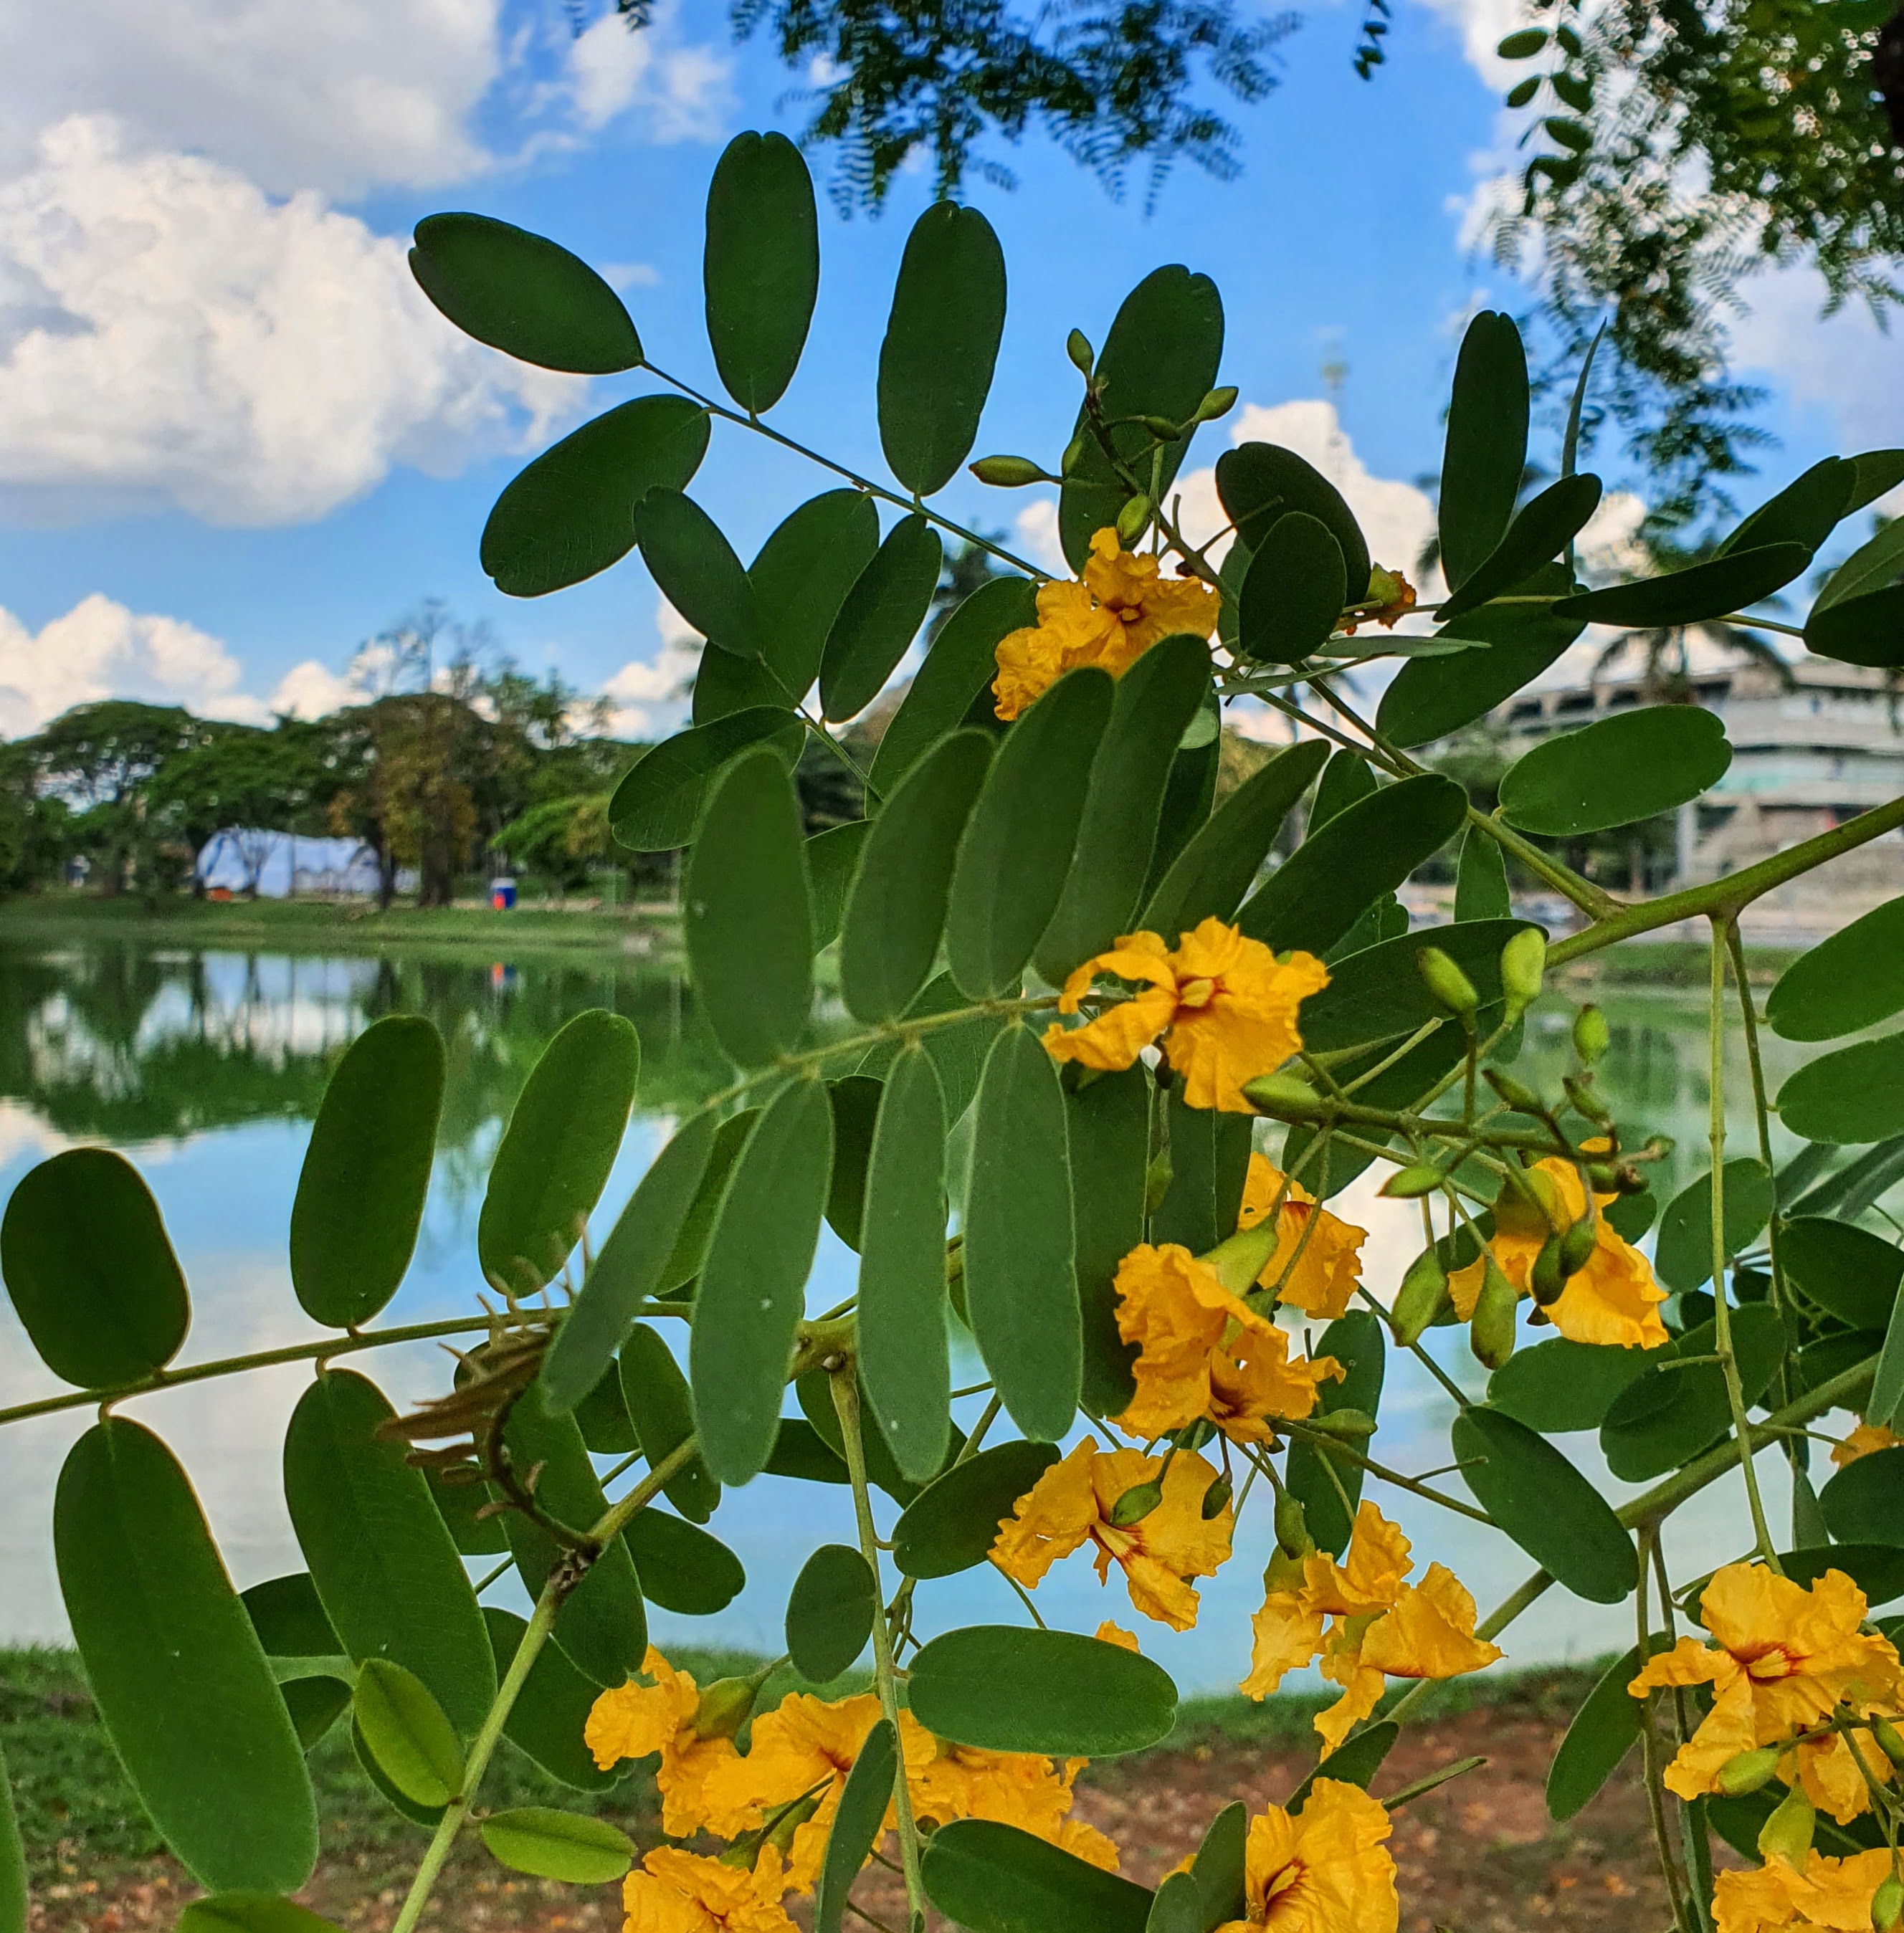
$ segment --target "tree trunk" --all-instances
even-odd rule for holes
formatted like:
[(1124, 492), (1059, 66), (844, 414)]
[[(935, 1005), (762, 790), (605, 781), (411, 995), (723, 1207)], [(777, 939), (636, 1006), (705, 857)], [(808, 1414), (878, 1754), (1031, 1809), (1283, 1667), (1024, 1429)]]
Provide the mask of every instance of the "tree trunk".
[(379, 875), (378, 898), (379, 911), (390, 911), (394, 897), (396, 868), (394, 855), (387, 846), (379, 844), (375, 849)]

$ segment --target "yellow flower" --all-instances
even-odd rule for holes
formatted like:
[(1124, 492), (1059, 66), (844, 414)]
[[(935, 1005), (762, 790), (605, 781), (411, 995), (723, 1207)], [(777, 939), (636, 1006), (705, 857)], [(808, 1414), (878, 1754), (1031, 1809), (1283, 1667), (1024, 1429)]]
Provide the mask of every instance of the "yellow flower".
[[(1656, 1307), (1667, 1298), (1645, 1257), (1623, 1239), (1602, 1213), (1596, 1216), (1594, 1251), (1583, 1269), (1570, 1278), (1547, 1312), (1560, 1336), (1579, 1342), (1644, 1348), (1659, 1347), (1671, 1339)], [(1505, 1188), (1496, 1207), (1496, 1232), (1489, 1245), (1498, 1264), (1516, 1289), (1530, 1294), (1533, 1267), (1551, 1231), (1550, 1222)], [(1585, 1195), (1577, 1168), (1569, 1162), (1552, 1158), (1537, 1163), (1524, 1177), (1546, 1200), (1557, 1225), (1563, 1228), (1585, 1212)], [(1480, 1291), (1484, 1264), (1479, 1258), (1449, 1277), (1450, 1294), (1461, 1321), (1469, 1320)], [(1596, 1197), (1601, 1207), (1617, 1197)]]
[(1106, 1870), (1117, 1871), (1120, 1856), (1114, 1845), (1094, 1827), (1070, 1817), (1075, 1780), (1086, 1760), (1072, 1758), (1058, 1766), (1048, 1758), (1033, 1754), (992, 1752), (939, 1742), (936, 1755), (908, 1781), (916, 1815), (942, 1823), (954, 1819), (984, 1819), (1009, 1824), (1074, 1853)]
[(1099, 1641), (1112, 1644), (1133, 1652), (1138, 1652), (1141, 1649), (1136, 1634), (1119, 1626), (1113, 1621), (1107, 1619), (1101, 1622), (1094, 1635)]
[(1211, 1395), (1206, 1414), (1232, 1440), (1274, 1444), (1277, 1439), (1273, 1425), (1278, 1419), (1306, 1419), (1316, 1408), (1321, 1382), (1342, 1378), (1346, 1372), (1334, 1357), (1289, 1359), (1289, 1338), (1278, 1328), (1262, 1332), (1246, 1331), (1220, 1346), (1211, 1357)]
[[(1319, 1320), (1333, 1321), (1346, 1312), (1360, 1273), (1360, 1251), (1367, 1233), (1316, 1206), (1314, 1197), (1298, 1183), (1290, 1182), (1277, 1216), (1276, 1249), (1257, 1277), (1264, 1286), (1273, 1286), (1297, 1257), (1277, 1300)], [(1285, 1187), (1285, 1177), (1262, 1153), (1252, 1152), (1248, 1165), (1238, 1228), (1245, 1229), (1259, 1223)], [(1313, 1222), (1306, 1243), (1302, 1237)]]
[(1225, 1922), (1216, 1933), (1250, 1933), (1265, 1928), (1274, 1933), (1397, 1933), (1400, 1913), (1394, 1862), (1382, 1844), (1391, 1827), (1382, 1805), (1353, 1784), (1325, 1778), (1316, 1780), (1301, 1813), (1293, 1817), (1273, 1805), (1250, 1821), (1246, 1844), (1245, 1918)]
[[(992, 1562), (1023, 1586), (1035, 1587), (1055, 1562), (1092, 1541), (1100, 1583), (1114, 1561), (1123, 1569), (1134, 1609), (1177, 1630), (1188, 1629), (1196, 1620), (1199, 1598), (1190, 1580), (1213, 1575), (1230, 1553), (1235, 1509), (1229, 1504), (1209, 1520), (1202, 1517), (1202, 1499), (1217, 1472), (1199, 1455), (1180, 1452), (1169, 1462), (1126, 1448), (1105, 1453), (1087, 1437), (1060, 1463), (1048, 1469), (1002, 1525), (990, 1554)], [(1150, 1514), (1129, 1526), (1115, 1526), (1109, 1519), (1119, 1498), (1139, 1485), (1157, 1480), (1161, 1472), (1161, 1502)]]
[(1131, 1066), (1145, 1048), (1162, 1037), (1164, 1056), (1183, 1081), (1184, 1099), (1193, 1108), (1252, 1112), (1241, 1090), (1243, 1083), (1277, 1067), (1302, 1045), (1296, 1017), (1301, 1001), (1328, 985), (1328, 975), (1319, 960), (1299, 951), (1280, 961), (1270, 948), (1212, 917), (1181, 936), (1174, 951), (1154, 933), (1123, 936), (1111, 950), (1084, 963), (1068, 977), (1058, 1003), (1060, 1013), (1075, 1014), (1096, 975), (1105, 973), (1138, 985), (1141, 990), (1075, 1030), (1054, 1021), (1043, 1038), (1052, 1058), (1110, 1072)]
[[(1714, 1690), (1711, 1709), (1668, 1767), (1665, 1783), (1686, 1800), (1715, 1790), (1719, 1770), (1738, 1753), (1781, 1741), (1827, 1717), (1841, 1701), (1858, 1715), (1896, 1715), (1904, 1685), (1896, 1652), (1887, 1640), (1860, 1631), (1867, 1607), (1863, 1592), (1843, 1572), (1828, 1570), (1807, 1589), (1756, 1563), (1736, 1563), (1721, 1568), (1701, 1594), (1701, 1621), (1715, 1641), (1710, 1646), (1689, 1635), (1647, 1664), (1629, 1687), (1635, 1697), (1659, 1687), (1710, 1684)], [(1809, 1800), (1842, 1823), (1868, 1808), (1869, 1791), (1842, 1736), (1834, 1734), (1799, 1747), (1795, 1770)], [(1874, 1772), (1888, 1772), (1888, 1762), (1867, 1736), (1860, 1750)]]
[(1418, 593), (1400, 571), (1391, 572), (1378, 565), (1372, 570), (1369, 584), (1364, 598), (1355, 601), (1381, 600), (1375, 607), (1360, 612), (1351, 621), (1343, 621), (1338, 628), (1346, 635), (1354, 636), (1360, 623), (1373, 621), (1391, 630), (1397, 621), (1415, 608)]
[(1842, 1468), (1865, 1456), (1904, 1444), (1904, 1438), (1900, 1438), (1886, 1425), (1861, 1422), (1831, 1451), (1830, 1461), (1835, 1467)]
[(1347, 1553), (1340, 1563), (1319, 1552), (1304, 1558), (1301, 1586), (1270, 1591), (1254, 1619), (1251, 1670), (1238, 1688), (1258, 1700), (1277, 1689), (1284, 1674), (1321, 1656), (1322, 1676), (1342, 1688), (1343, 1696), (1313, 1722), (1329, 1751), (1335, 1749), (1379, 1700), (1387, 1677), (1446, 1679), (1483, 1667), (1502, 1655), (1497, 1647), (1474, 1636), (1477, 1610), (1471, 1595), (1444, 1566), (1432, 1564), (1418, 1585), (1405, 1583), (1412, 1560), (1409, 1541), (1370, 1502), (1360, 1505)]
[(709, 1782), (719, 1783), (725, 1768), (740, 1762), (731, 1738), (702, 1739), (693, 1728), (700, 1693), (690, 1673), (672, 1670), (663, 1655), (651, 1646), (643, 1661), (642, 1672), (654, 1682), (645, 1685), (633, 1680), (600, 1694), (592, 1706), (585, 1727), (585, 1741), (600, 1769), (608, 1770), (622, 1760), (660, 1754), (656, 1781), (662, 1799), (663, 1830), (672, 1837), (684, 1837), (705, 1829), (727, 1838), (760, 1823), (750, 1808), (709, 1798)]
[(646, 1854), (642, 1868), (630, 1873), (624, 1882), (624, 1933), (798, 1933), (779, 1903), (784, 1886), (778, 1855), (766, 1847), (753, 1872), (722, 1865), (714, 1859), (692, 1855), (677, 1847), (662, 1845)]
[(1097, 531), (1081, 581), (1053, 581), (1040, 587), (1036, 598), (1039, 623), (1007, 635), (996, 648), (995, 709), (1001, 718), (1014, 719), (1064, 673), (1083, 666), (1096, 666), (1119, 676), (1150, 646), (1171, 635), (1188, 634), (1208, 639), (1215, 628), (1220, 600), (1217, 591), (1193, 578), (1163, 579), (1157, 558), (1124, 552), (1114, 528)]
[(1718, 1933), (1771, 1933), (1786, 1927), (1830, 1928), (1833, 1933), (1869, 1933), (1872, 1896), (1890, 1871), (1890, 1853), (1880, 1848), (1839, 1859), (1809, 1851), (1802, 1873), (1776, 1855), (1758, 1870), (1722, 1872), (1716, 1877), (1713, 1914)]

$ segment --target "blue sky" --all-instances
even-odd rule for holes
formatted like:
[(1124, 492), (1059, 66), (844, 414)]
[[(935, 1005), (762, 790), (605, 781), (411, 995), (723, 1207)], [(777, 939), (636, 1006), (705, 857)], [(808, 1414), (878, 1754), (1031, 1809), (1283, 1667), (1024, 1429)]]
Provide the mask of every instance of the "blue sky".
[[(425, 597), (439, 597), (522, 661), (615, 697), (624, 730), (669, 723), (656, 597), (637, 560), (550, 600), (506, 600), (482, 576), (476, 543), (489, 503), (529, 454), (585, 415), (652, 382), (549, 378), (460, 340), (408, 287), (400, 246), (418, 216), (442, 207), (477, 208), (557, 236), (617, 278), (657, 362), (711, 387), (697, 275), (704, 186), (721, 142), (741, 127), (798, 127), (791, 77), (760, 44), (735, 50), (714, 5), (677, 7), (640, 41), (600, 18), (577, 40), (558, 0), (332, 0), (320, 19), (299, 0), (104, 0), (82, 39), (31, 0), (0, 0), (21, 56), (0, 86), (0, 733), (20, 733), (77, 699), (122, 691), (243, 717), (335, 702), (354, 649)], [(1217, 276), (1229, 319), (1224, 377), (1240, 387), (1251, 429), (1328, 457), (1384, 552), (1415, 542), (1427, 510), (1410, 485), (1439, 461), (1439, 415), (1460, 320), (1471, 306), (1527, 296), (1464, 242), (1465, 212), (1505, 155), (1493, 41), (1511, 21), (1511, 0), (1403, 0), (1386, 71), (1365, 85), (1350, 70), (1356, 16), (1325, 5), (1282, 49), (1283, 86), (1263, 105), (1235, 111), (1246, 135), (1242, 178), (1226, 185), (1180, 170), (1147, 215), (1140, 184), (1123, 202), (1038, 140), (1003, 156), (1021, 176), (1016, 193), (971, 185), (1003, 240), (1011, 281), (1006, 344), (979, 445), (1055, 458), (1076, 401), (1062, 339), (1074, 323), (1098, 339), (1124, 290), (1158, 263), (1179, 260)], [(1775, 479), (1833, 449), (1904, 440), (1896, 350), (1856, 317), (1817, 328), (1815, 291), (1795, 272), (1766, 278), (1740, 336), (1744, 364), (1780, 367), (1763, 419), (1785, 442), (1769, 461)], [(898, 254), (930, 182), (903, 179), (883, 218), (843, 220), (823, 200), (822, 295), (803, 368), (775, 421), (879, 476), (871, 376)], [(719, 431), (696, 491), (745, 553), (823, 477), (741, 432)], [(1027, 501), (960, 479), (943, 498), (954, 514), (1009, 528)], [(1206, 431), (1190, 467), (1212, 461), (1232, 428)], [(1321, 370), (1346, 365), (1331, 416)]]

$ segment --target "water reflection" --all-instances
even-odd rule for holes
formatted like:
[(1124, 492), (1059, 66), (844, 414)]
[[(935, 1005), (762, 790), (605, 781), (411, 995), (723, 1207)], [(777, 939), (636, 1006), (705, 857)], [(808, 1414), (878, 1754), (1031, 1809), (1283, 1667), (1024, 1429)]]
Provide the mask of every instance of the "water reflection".
[[(597, 1232), (604, 1228), (680, 1112), (730, 1078), (675, 976), (663, 966), (614, 956), (543, 955), (499, 963), (399, 949), (377, 957), (168, 950), (119, 942), (56, 949), (0, 948), (0, 1197), (33, 1162), (77, 1141), (103, 1141), (132, 1152), (154, 1189), (193, 1287), (194, 1318), (184, 1359), (200, 1360), (317, 1337), (291, 1297), (284, 1257), (286, 1225), (307, 1132), (331, 1065), (362, 1027), (390, 1012), (427, 1014), (448, 1043), (450, 1069), (436, 1168), (416, 1264), (385, 1321), (415, 1321), (468, 1311), (477, 1282), (475, 1213), (495, 1143), (522, 1082), (548, 1039), (577, 1011), (606, 1006), (635, 1023), (644, 1048), (639, 1111), (605, 1194)], [(127, 1408), (163, 1433), (190, 1467), (239, 1583), (300, 1567), (278, 1490), (277, 1444), (310, 1371), (304, 1364), (152, 1396)], [(1696, 999), (1641, 991), (1607, 998), (1614, 1038), (1602, 1081), (1624, 1121), (1679, 1143), (1659, 1185), (1665, 1196), (1704, 1169), (1708, 1069), (1702, 1012)], [(729, 1497), (718, 1526), (748, 1565), (749, 1588), (717, 1621), (656, 1617), (657, 1630), (776, 1649), (787, 1581), (815, 1541), (852, 1539), (846, 1494), (766, 1479)], [(47, 1520), (59, 1461), (90, 1417), (83, 1411), (6, 1428), (0, 1446), (0, 1639), (63, 1637)], [(1206, 1586), (1199, 1628), (1180, 1637), (1147, 1625), (1145, 1643), (1187, 1686), (1217, 1687), (1240, 1676), (1269, 1533), (1259, 1523), (1245, 1529), (1234, 1561)], [(1406, 1498), (1381, 1499), (1424, 1550), (1456, 1567), (1485, 1605), (1517, 1583), (1529, 1566), (1500, 1537)], [(1445, 1464), (1451, 1402), (1426, 1377), (1392, 1375), (1378, 1454), (1404, 1471)], [(1586, 1605), (1556, 1590), (1516, 1631), (1511, 1653), (1521, 1660), (1587, 1654), (1623, 1641), (1626, 1610)], [(1377, 1200), (1370, 1174), (1337, 1205), (1371, 1231), (1364, 1255), (1371, 1285), (1390, 1288), (1420, 1243), (1413, 1209)], [(1691, 1575), (1735, 1553), (1743, 1541), (1739, 1499), (1722, 1488), (1675, 1536), (1674, 1563)], [(1057, 1567), (1040, 1592), (1048, 1617), (1086, 1630), (1105, 1614), (1131, 1622), (1120, 1590), (1100, 1591), (1082, 1558)], [(1003, 1582), (985, 1568), (922, 1592), (925, 1626), (1018, 1616)], [(1568, 1010), (1557, 1002), (1532, 1015), (1519, 1072), (1551, 1088), (1569, 1064)], [(0, 1307), (0, 1405), (58, 1391), (4, 1307)], [(441, 1386), (441, 1357), (423, 1346), (358, 1360), (400, 1402)], [(1752, 1146), (1748, 1069), (1735, 1041), (1725, 1070), (1736, 1153)], [(812, 1294), (819, 1306), (850, 1288), (853, 1258), (827, 1234)], [(1451, 1373), (1477, 1391), (1481, 1376), (1451, 1332), (1438, 1332)], [(1803, 1053), (1768, 1040), (1768, 1077), (1775, 1088)], [(1599, 1476), (1590, 1438), (1567, 1444)]]

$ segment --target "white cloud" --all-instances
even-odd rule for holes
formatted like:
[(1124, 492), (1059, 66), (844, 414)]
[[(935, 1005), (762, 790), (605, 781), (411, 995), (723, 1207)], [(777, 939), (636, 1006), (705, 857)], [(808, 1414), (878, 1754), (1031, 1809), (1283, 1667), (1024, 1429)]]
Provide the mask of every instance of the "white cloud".
[[(1778, 382), (1794, 402), (1821, 410), (1844, 453), (1904, 443), (1904, 338), (1881, 329), (1863, 305), (1848, 305), (1834, 316), (1822, 317), (1827, 296), (1821, 278), (1809, 267), (1763, 271), (1746, 286), (1749, 310), (1732, 324), (1734, 364), (1742, 374), (1758, 374)], [(1765, 495), (1782, 479), (1766, 482)]]
[(663, 597), (657, 597), (655, 624), (660, 646), (651, 658), (630, 660), (605, 682), (602, 694), (612, 707), (609, 728), (611, 735), (625, 738), (652, 738), (678, 729), (686, 717), (688, 694), (705, 641)]
[(567, 65), (572, 111), (584, 130), (597, 131), (631, 109), (642, 113), (651, 139), (663, 143), (715, 139), (732, 105), (731, 61), (707, 45), (681, 44), (674, 37), (671, 9), (641, 32), (631, 32), (624, 18), (612, 11), (593, 21), (571, 44)]
[(0, 188), (0, 486), (29, 516), (174, 505), (216, 522), (263, 525), (315, 519), (377, 483), (395, 462), (445, 473), (482, 451), (537, 440), (581, 398), (582, 381), (519, 366), (459, 335), (413, 287), (402, 246), (305, 193), (276, 203), (233, 170), (206, 159), (130, 152), (114, 122), (74, 116), (47, 134), (35, 167)]
[(179, 618), (139, 613), (96, 593), (35, 632), (5, 609), (0, 609), (0, 735), (11, 738), (31, 733), (72, 705), (111, 696), (184, 705), (200, 714), (267, 723), (269, 708), (239, 690), (242, 668), (221, 641)]
[(315, 720), (346, 706), (362, 703), (367, 696), (361, 684), (344, 674), (339, 674), (315, 660), (302, 661), (282, 675), (268, 703), (272, 714), (286, 714), (306, 720)]

